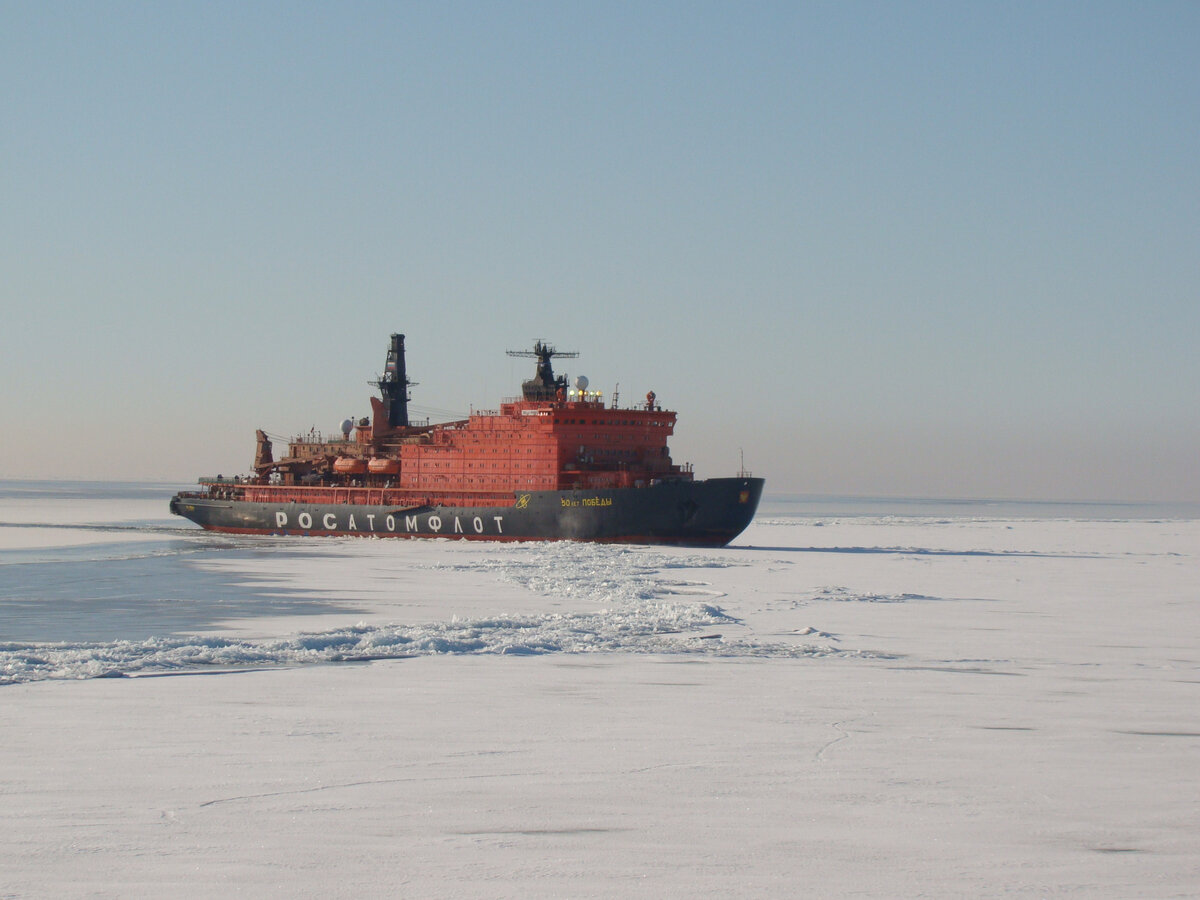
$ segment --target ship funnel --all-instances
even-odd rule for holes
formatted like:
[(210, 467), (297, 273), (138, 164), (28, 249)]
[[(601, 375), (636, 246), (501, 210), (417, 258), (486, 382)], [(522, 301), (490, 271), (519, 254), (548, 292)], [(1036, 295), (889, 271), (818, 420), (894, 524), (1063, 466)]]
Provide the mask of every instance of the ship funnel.
[(406, 335), (393, 333), (384, 372), (377, 384), (381, 391), (389, 425), (394, 428), (410, 426), (407, 407), (409, 382), (406, 373), (404, 340)]

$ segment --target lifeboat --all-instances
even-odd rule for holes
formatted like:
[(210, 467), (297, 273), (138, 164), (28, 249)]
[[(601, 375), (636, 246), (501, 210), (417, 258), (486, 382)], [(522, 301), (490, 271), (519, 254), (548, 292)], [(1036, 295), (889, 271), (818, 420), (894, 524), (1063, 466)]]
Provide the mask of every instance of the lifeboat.
[(366, 461), (360, 458), (346, 457), (339, 457), (334, 461), (333, 466), (334, 471), (340, 474), (361, 474), (367, 472), (367, 465)]
[(373, 458), (368, 461), (367, 466), (369, 472), (373, 474), (398, 474), (400, 470), (400, 464), (399, 460), (388, 458)]

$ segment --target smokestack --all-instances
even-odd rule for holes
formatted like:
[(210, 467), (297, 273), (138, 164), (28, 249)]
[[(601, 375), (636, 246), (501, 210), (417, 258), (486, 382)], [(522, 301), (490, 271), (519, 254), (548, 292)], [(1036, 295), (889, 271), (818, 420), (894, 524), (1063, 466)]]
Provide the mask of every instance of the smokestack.
[(391, 337), (391, 345), (388, 353), (385, 371), (379, 385), (388, 408), (388, 424), (392, 427), (409, 427), (407, 388), (409, 384), (406, 373), (404, 340), (406, 335), (393, 333)]

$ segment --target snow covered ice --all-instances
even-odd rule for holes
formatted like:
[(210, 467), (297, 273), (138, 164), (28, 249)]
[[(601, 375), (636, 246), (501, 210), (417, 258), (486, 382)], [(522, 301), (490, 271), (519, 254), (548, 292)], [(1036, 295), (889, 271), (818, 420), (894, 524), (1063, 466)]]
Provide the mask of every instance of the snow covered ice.
[(1200, 893), (1200, 618), (1200, 521), (1194, 518), (1039, 518), (1008, 515), (762, 515), (733, 547), (717, 550), (553, 544), (496, 545), (441, 541), (231, 539), (177, 527), (154, 496), (0, 498), (0, 791), (0, 897), (298, 896), (549, 897), (669, 896), (1184, 897)]

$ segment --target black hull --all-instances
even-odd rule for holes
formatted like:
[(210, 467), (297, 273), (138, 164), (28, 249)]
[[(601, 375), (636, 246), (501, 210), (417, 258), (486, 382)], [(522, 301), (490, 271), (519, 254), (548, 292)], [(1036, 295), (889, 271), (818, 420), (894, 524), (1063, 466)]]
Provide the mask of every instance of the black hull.
[(508, 507), (456, 507), (430, 506), (410, 508), (392, 506), (282, 502), (264, 503), (176, 494), (169, 509), (209, 530), (233, 533), (320, 536), (357, 536), (441, 538), (499, 541), (565, 540), (708, 546), (724, 546), (748, 526), (758, 506), (765, 481), (760, 478), (720, 478), (694, 482), (665, 482), (648, 487), (592, 491), (536, 491), (516, 493), (516, 504)]

